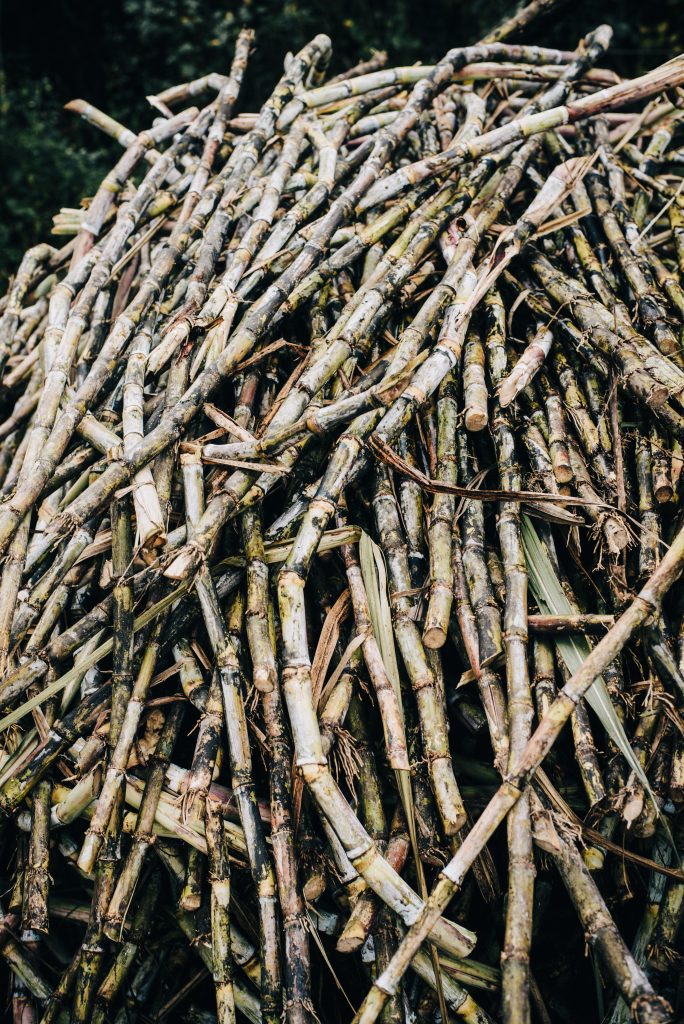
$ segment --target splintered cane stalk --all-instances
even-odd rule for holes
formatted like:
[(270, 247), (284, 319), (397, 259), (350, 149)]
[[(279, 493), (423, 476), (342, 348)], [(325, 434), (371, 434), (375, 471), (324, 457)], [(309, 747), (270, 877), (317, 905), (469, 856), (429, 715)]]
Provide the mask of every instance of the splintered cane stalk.
[[(124, 452), (129, 452), (144, 437), (143, 400), (146, 367), (156, 318), (154, 313), (136, 334), (131, 344), (124, 378), (122, 419)], [(133, 498), (136, 520), (136, 544), (146, 549), (163, 546), (165, 539), (165, 523), (151, 468), (147, 466), (133, 477)]]
[(497, 395), (501, 408), (505, 409), (514, 402), (518, 394), (525, 389), (544, 363), (553, 342), (553, 333), (546, 325), (541, 325), (529, 342), (527, 347), (506, 377), (499, 381)]
[[(585, 659), (581, 667), (566, 683), (527, 743), (513, 770), (509, 770), (503, 782), (454, 857), (442, 871), (420, 917), (408, 932), (388, 967), (376, 981), (355, 1018), (356, 1024), (368, 1024), (377, 1019), (389, 995), (393, 994), (413, 956), (439, 916), (462, 885), (468, 870), (482, 848), (518, 801), (578, 703), (600, 674), (618, 655), (644, 622), (659, 611), (665, 595), (684, 571), (684, 530), (680, 530), (660, 565), (610, 630)], [(658, 997), (652, 996), (645, 999), (645, 1010), (640, 1019), (654, 1023), (671, 1020), (672, 1010)]]

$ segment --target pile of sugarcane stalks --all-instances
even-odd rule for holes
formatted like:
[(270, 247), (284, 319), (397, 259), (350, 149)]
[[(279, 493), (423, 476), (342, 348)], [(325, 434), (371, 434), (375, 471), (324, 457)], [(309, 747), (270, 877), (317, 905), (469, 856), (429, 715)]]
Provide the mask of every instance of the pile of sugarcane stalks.
[(671, 1021), (684, 1013), (681, 924), (684, 913), (684, 601), (675, 585), (684, 567), (684, 57), (628, 82), (605, 68), (612, 30), (602, 25), (569, 51), (506, 43), (523, 15), (476, 45), (452, 48), (435, 66), (386, 67), (386, 54), (327, 78), (332, 43), (322, 34), (285, 61), (283, 74), (257, 114), (238, 106), (253, 34), (241, 32), (230, 69), (152, 96), (152, 126), (137, 135), (80, 99), (68, 106), (124, 148), (93, 198), (55, 218), (66, 245), (29, 248), (1, 304), (0, 705), (1, 956), (10, 983), (3, 997), (16, 1022), (199, 1022), (407, 1024)]

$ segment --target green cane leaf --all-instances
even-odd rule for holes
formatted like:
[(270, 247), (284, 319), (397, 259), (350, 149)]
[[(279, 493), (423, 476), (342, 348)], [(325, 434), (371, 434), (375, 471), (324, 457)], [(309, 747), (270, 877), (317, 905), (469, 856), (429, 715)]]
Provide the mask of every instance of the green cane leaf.
[[(551, 562), (528, 516), (522, 515), (522, 533), (531, 590), (542, 613), (553, 615), (572, 615), (576, 612), (565, 594)], [(618, 748), (659, 812), (657, 803), (647, 777), (630, 744), (627, 736), (613, 706), (603, 679), (599, 675), (585, 695), (587, 702), (614, 743)], [(586, 637), (580, 634), (563, 634), (554, 638), (555, 644), (571, 675), (578, 671), (589, 654), (591, 649)]]

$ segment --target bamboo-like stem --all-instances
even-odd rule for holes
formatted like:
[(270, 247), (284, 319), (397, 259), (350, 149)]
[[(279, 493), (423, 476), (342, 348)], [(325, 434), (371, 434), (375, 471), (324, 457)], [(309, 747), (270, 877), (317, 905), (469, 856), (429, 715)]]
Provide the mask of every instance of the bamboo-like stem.
[[(375, 893), (370, 889), (366, 889), (357, 899), (345, 926), (337, 941), (336, 949), (341, 952), (353, 952), (361, 947), (371, 932), (376, 917), (382, 905)], [(401, 873), (408, 857), (410, 844), (406, 823), (402, 811), (398, 808), (391, 826), (390, 833), (385, 854), (387, 861), (397, 872)]]
[(421, 111), (452, 73), (454, 68), (464, 62), (468, 54), (461, 49), (450, 52), (426, 79), (416, 85), (401, 117), (380, 132), (371, 154), (356, 178), (331, 205), (320, 226), (278, 282), (271, 285), (254, 305), (215, 364), (199, 377), (173, 411), (167, 414), (160, 423), (125, 461), (113, 463), (93, 488), (83, 494), (65, 513), (72, 520), (81, 516), (86, 508), (97, 507), (127, 479), (130, 472), (140, 470), (161, 449), (172, 443), (203, 401), (209, 397), (220, 381), (252, 347), (255, 341), (283, 299), (306, 274), (350, 208), (368, 189), (377, 177), (384, 162), (416, 121)]
[(553, 643), (544, 637), (534, 637), (533, 650), (534, 673), (533, 680), (535, 700), (538, 721), (541, 721), (546, 715), (556, 695), (555, 676), (555, 661)]
[(81, 946), (79, 963), (75, 980), (72, 1013), (72, 1019), (80, 1024), (84, 1024), (90, 1017), (106, 954), (103, 928), (104, 918), (115, 884), (119, 857), (118, 845), (120, 841), (118, 829), (118, 815), (114, 814), (105, 822), (97, 862), (94, 886), (88, 924)]
[(125, 496), (112, 504), (111, 517), (112, 543), (112, 576), (114, 581), (112, 625), (113, 629), (113, 641), (112, 710), (108, 742), (112, 755), (120, 734), (133, 684), (133, 587), (126, 577), (132, 558), (132, 532), (130, 516), (130, 499)]
[(678, 392), (682, 386), (679, 370), (672, 361), (663, 359), (660, 353), (619, 317), (616, 324), (615, 313), (609, 314), (607, 309), (592, 299), (588, 291), (552, 266), (541, 254), (528, 250), (533, 271), (555, 301), (562, 303), (572, 302), (572, 315), (579, 327), (590, 331), (593, 344), (601, 351), (613, 357), (624, 374), (627, 387), (642, 403), (663, 409), (658, 415), (669, 418), (668, 407), (663, 404), (667, 396), (662, 387)]
[(108, 907), (103, 925), (104, 932), (116, 941), (120, 941), (128, 908), (143, 871), (147, 852), (153, 841), (152, 830), (157, 807), (169, 761), (182, 723), (183, 705), (178, 703), (171, 706), (165, 720), (164, 727), (149, 762), (150, 767), (138, 814), (132, 846), (125, 860)]
[(353, 607), (356, 627), (359, 635), (362, 639), (361, 648), (368, 673), (375, 692), (382, 723), (388, 761), (396, 771), (409, 771), (409, 765), (401, 706), (393, 685), (383, 662), (382, 655), (374, 631), (368, 599), (359, 562), (352, 545), (345, 545), (342, 549)]
[(55, 254), (55, 250), (50, 246), (43, 243), (28, 250), (25, 254), (14, 278), (0, 321), (0, 374), (3, 370), (11, 351), (11, 346), (19, 324), (23, 300), (33, 285), (42, 265), (49, 262)]
[[(89, 207), (87, 222), (83, 224), (76, 239), (73, 251), (71, 266), (73, 270), (80, 265), (84, 256), (89, 252), (100, 232), (117, 194), (123, 187), (126, 181), (145, 154), (167, 139), (193, 119), (197, 112), (196, 108), (191, 108), (132, 138), (126, 137), (127, 148), (122, 157), (102, 181)], [(160, 163), (158, 158), (155, 165)]]
[(502, 20), (483, 38), (482, 42), (498, 42), (527, 28), (530, 23), (540, 17), (544, 17), (558, 5), (558, 0), (533, 0), (524, 5), (512, 15)]
[[(162, 119), (140, 137), (83, 102), (71, 105), (126, 150), (88, 208), (60, 211), (55, 230), (73, 237), (63, 248), (30, 250), (0, 304), (0, 362), (8, 399), (0, 424), (0, 703), (0, 827), (17, 851), (0, 948), (12, 974), (13, 1013), (26, 1022), (178, 1015), (310, 1024), (321, 1005), (320, 972), (329, 970), (357, 1011), (366, 981), (372, 988), (354, 1023), (442, 1017), (491, 1024), (467, 991), (496, 992), (505, 1022), (573, 1015), (580, 995), (571, 984), (541, 993), (529, 969), (534, 904), (535, 944), (548, 939), (544, 907), (564, 887), (550, 857), (535, 887), (531, 802), (577, 911), (574, 946), (586, 932), (597, 978), (613, 990), (597, 1004), (612, 1023), (660, 1024), (670, 1012), (652, 991), (674, 992), (676, 933), (682, 918), (681, 875), (665, 841), (669, 819), (679, 840), (684, 773), (676, 699), (684, 690), (679, 601), (665, 594), (684, 562), (678, 512), (684, 416), (682, 195), (676, 190), (679, 59), (632, 84), (598, 66), (611, 32), (600, 26), (572, 52), (496, 41), (452, 50), (435, 66), (383, 69), (383, 62), (325, 81), (332, 44), (322, 35), (286, 60), (275, 89), (256, 113), (236, 107), (251, 35), (239, 35), (231, 70), (182, 84), (151, 100)], [(505, 892), (498, 928), (479, 928), (484, 964), (467, 964), (481, 897), (492, 910)], [(596, 886), (637, 923), (630, 954), (597, 895)], [(173, 928), (148, 893), (160, 884), (150, 846), (168, 870)], [(173, 116), (167, 106), (204, 91), (208, 105)], [(47, 1005), (35, 962), (58, 968)], [(649, 873), (648, 888), (636, 889), (633, 865)], [(343, 952), (362, 952), (356, 974)], [(213, 987), (216, 1009), (198, 1011)], [(506, 818), (507, 844), (493, 837)]]
[[(501, 503), (497, 525), (504, 565), (505, 583), (505, 607), (503, 629), (510, 729), (508, 769), (513, 766), (525, 748), (531, 733), (533, 710), (527, 658), (527, 570), (520, 527), (520, 507), (516, 503)], [(509, 861), (508, 894), (502, 962), (502, 992), (504, 1020), (511, 1022), (530, 1021), (530, 1003), (529, 954), (532, 935), (532, 915), (535, 869), (533, 861), (529, 803), (525, 795), (510, 813), (507, 822)], [(492, 429), (501, 486), (503, 490), (518, 490), (522, 485), (510, 415), (496, 401), (493, 408)], [(503, 345), (503, 328), (500, 296), (491, 294), (486, 308), (489, 324), (486, 348), (491, 382), (498, 387), (507, 370)]]
[(308, 1021), (310, 1002), (310, 969), (308, 936), (292, 819), (291, 769), (292, 753), (286, 725), (272, 636), (273, 614), (268, 585), (268, 570), (264, 560), (263, 533), (260, 512), (249, 511), (243, 514), (241, 526), (248, 571), (246, 620), (254, 683), (260, 693), (272, 761), (270, 776), (271, 798), (271, 838), (284, 932), (285, 1006), (288, 1021), (297, 1024)]
[(226, 82), (222, 85), (216, 100), (216, 110), (213, 122), (208, 132), (201, 157), (187, 192), (180, 214), (181, 220), (187, 220), (200, 198), (207, 184), (220, 146), (222, 142), (227, 123), (231, 117), (238, 98), (249, 55), (254, 39), (254, 31), (242, 28), (237, 39), (229, 76)]
[(206, 708), (208, 689), (191, 644), (186, 639), (179, 639), (173, 647), (172, 651), (175, 662), (180, 666), (180, 681), (183, 692), (189, 701), (202, 712)]
[[(123, 387), (123, 408), (122, 415), (124, 452), (130, 452), (144, 436), (143, 411), (143, 396), (146, 370), (155, 318), (153, 314), (135, 335), (130, 346)], [(133, 498), (136, 520), (136, 544), (146, 549), (163, 546), (165, 539), (165, 525), (161, 507), (151, 470), (149, 466), (142, 469), (133, 479)]]
[(212, 969), (216, 994), (217, 1021), (223, 1024), (232, 1024), (235, 1020), (235, 1000), (233, 988), (230, 935), (230, 878), (228, 850), (223, 830), (223, 820), (209, 800), (206, 807), (205, 821), (209, 862), (209, 877), (211, 889), (211, 923)]
[(653, 572), (658, 562), (660, 553), (660, 519), (654, 505), (651, 465), (651, 453), (649, 441), (640, 432), (635, 442), (634, 465), (637, 486), (639, 518), (642, 526), (639, 537), (639, 572), (641, 577), (646, 578)]
[(455, 834), (465, 823), (465, 811), (452, 768), (448, 739), (448, 729), (444, 705), (444, 698), (427, 658), (416, 623), (412, 617), (412, 601), (407, 595), (411, 589), (408, 561), (402, 535), (397, 506), (386, 473), (381, 470), (378, 474), (373, 502), (379, 538), (388, 563), (388, 577), (393, 626), (400, 652), (415, 695), (421, 727), (423, 746), (428, 762), (428, 771), (432, 788), (446, 834)]
[(629, 1005), (634, 1019), (648, 1021), (669, 1020), (671, 1011), (665, 1000), (655, 994), (644, 972), (633, 959), (618, 930), (594, 882), (573, 842), (564, 838), (552, 816), (548, 814), (533, 793), (532, 798), (535, 842), (552, 856), (584, 926), (587, 939), (596, 950), (618, 989)]
[(498, 385), (497, 397), (502, 408), (506, 408), (514, 402), (517, 396), (531, 381), (541, 368), (550, 350), (553, 340), (553, 332), (546, 326), (542, 324), (531, 339), (527, 347), (507, 376)]
[(467, 335), (463, 358), (464, 421), (467, 429), (471, 431), (483, 430), (488, 424), (488, 394), (485, 379), (485, 357), (483, 345), (478, 335), (472, 329)]
[(12, 625), (27, 553), (29, 534), (29, 517), (26, 517), (20, 525), (19, 529), (13, 538), (3, 568), (0, 583), (0, 675), (5, 676), (9, 663)]
[[(423, 585), (426, 573), (426, 565), (423, 511), (423, 502), (421, 488), (408, 477), (398, 480), (398, 496), (407, 540), (409, 565), (413, 586)], [(416, 446), (410, 434), (405, 431), (400, 436), (398, 443), (399, 454), (409, 465), (416, 466)]]
[[(451, 555), (452, 525), (456, 502), (453, 494), (439, 494), (434, 497), (430, 513), (429, 540), (430, 566), (430, 591), (423, 632), (423, 642), (428, 648), (435, 649), (442, 647), (445, 643), (453, 596)], [(437, 402), (437, 478), (451, 484), (456, 484), (456, 452), (457, 408), (456, 385), (453, 375), (448, 375), (440, 386)]]
[(205, 859), (196, 848), (190, 847), (187, 852), (187, 864), (184, 884), (179, 899), (179, 905), (182, 910), (193, 912), (197, 911), (201, 904), (204, 876)]
[(112, 753), (96, 808), (84, 840), (78, 862), (81, 871), (92, 871), (111, 817), (115, 810), (124, 781), (130, 755), (154, 673), (161, 639), (167, 615), (163, 614), (156, 621), (144, 650), (123, 719), (119, 736)]
[(30, 931), (46, 934), (49, 929), (48, 900), (50, 884), (49, 861), (49, 835), (50, 803), (52, 786), (48, 780), (42, 780), (34, 790), (30, 840), (24, 884), (24, 911), (22, 917), (24, 927)]
[[(576, 76), (579, 68), (590, 66), (610, 43), (611, 31), (605, 24), (591, 34), (590, 45), (585, 46), (583, 54), (569, 65), (553, 93), (549, 91), (539, 109), (485, 133), (475, 140), (465, 140), (452, 146), (446, 152), (409, 165), (389, 176), (367, 193), (363, 203), (365, 209), (391, 198), (408, 185), (417, 183), (429, 176), (446, 173), (465, 161), (473, 159), (536, 133), (548, 131), (560, 125), (571, 124), (629, 103), (637, 97), (642, 98), (660, 91), (665, 81), (679, 82), (684, 74), (684, 68), (664, 65), (649, 74), (576, 100), (564, 102), (567, 95), (567, 82)], [(551, 105), (561, 100), (558, 106)]]
[[(288, 559), (279, 574), (278, 593), (284, 645), (283, 685), (295, 746), (297, 764), (314, 798), (335, 830), (344, 848), (354, 858), (353, 862), (371, 888), (406, 920), (410, 921), (421, 904), (420, 900), (381, 856), (376, 846), (358, 821), (333, 780), (321, 748), (321, 738), (312, 702), (310, 664), (306, 641), (303, 592), (306, 571), (322, 529), (335, 508), (327, 496), (340, 474), (334, 459), (319, 489), (320, 497), (313, 499)], [(434, 941), (448, 948), (469, 946), (468, 936), (450, 924), (439, 921), (434, 931)], [(358, 438), (349, 431), (338, 450), (343, 470), (358, 451)]]
[[(388, 967), (378, 979), (357, 1015), (357, 1021), (366, 1023), (376, 1019), (388, 996), (393, 993), (408, 964), (444, 908), (462, 884), (468, 869), (483, 846), (513, 806), (517, 803), (537, 768), (552, 746), (577, 703), (596, 678), (616, 657), (642, 623), (659, 609), (664, 596), (684, 571), (684, 531), (680, 531), (659, 566), (613, 627), (591, 652), (579, 670), (564, 686), (528, 742), (514, 769), (508, 772), (502, 784), (451, 861), (443, 870), (419, 918), (407, 934)], [(646, 998), (645, 1020), (670, 1020), (671, 1012), (656, 996)]]
[[(276, 1016), (281, 999), (280, 984), (280, 961), (276, 920), (276, 884), (258, 813), (252, 773), (252, 761), (241, 689), (239, 665), (235, 649), (220, 611), (217, 594), (209, 572), (205, 571), (194, 581), (217, 667), (223, 702), (233, 787), (245, 836), (252, 875), (258, 898), (261, 946), (262, 994), (264, 1016), (268, 1021)], [(186, 504), (195, 510), (189, 518), (193, 525), (199, 518), (203, 502), (203, 485), (201, 464), (196, 454), (183, 455), (183, 472)]]
[(95, 1000), (92, 1018), (93, 1024), (104, 1024), (112, 1003), (125, 984), (145, 936), (150, 930), (152, 925), (151, 916), (159, 896), (160, 884), (159, 872), (154, 872), (146, 881), (141, 898), (122, 944), (111, 967), (99, 986)]
[(594, 171), (587, 176), (587, 186), (604, 231), (620, 267), (621, 272), (637, 296), (641, 321), (661, 352), (665, 354), (672, 354), (678, 350), (678, 342), (674, 332), (667, 322), (665, 310), (652, 280), (644, 271), (644, 267), (633, 254), (627, 242), (617, 216), (613, 209), (613, 202), (619, 201), (619, 194), (611, 202), (611, 195), (598, 173)]

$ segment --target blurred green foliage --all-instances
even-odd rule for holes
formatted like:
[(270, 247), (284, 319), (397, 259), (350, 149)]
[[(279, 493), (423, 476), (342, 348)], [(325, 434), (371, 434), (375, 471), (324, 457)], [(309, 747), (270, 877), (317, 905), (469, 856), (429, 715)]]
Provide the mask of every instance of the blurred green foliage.
[[(214, 70), (226, 71), (231, 58), (232, 43), (241, 27), (251, 25), (257, 32), (257, 43), (249, 68), (241, 109), (254, 109), (267, 96), (279, 74), (285, 52), (297, 49), (317, 32), (328, 32), (334, 41), (334, 71), (369, 56), (373, 49), (387, 49), (393, 62), (434, 61), (450, 46), (474, 42), (516, 5), (514, 0), (483, 0), (470, 5), (453, 0), (345, 0), (344, 4), (323, 0), (157, 0), (26, 0), (0, 1), (0, 278), (12, 272), (26, 247), (49, 236), (51, 217), (61, 206), (77, 206), (82, 196), (90, 195), (119, 154), (117, 145), (61, 109), (65, 102), (77, 96), (89, 100), (137, 131), (151, 120), (145, 95)], [(681, 0), (664, 0), (658, 5), (647, 5), (641, 0), (574, 0), (529, 30), (532, 41), (569, 48), (598, 22), (609, 21), (615, 32), (610, 64), (624, 75), (635, 75), (681, 51), (684, 39)]]

